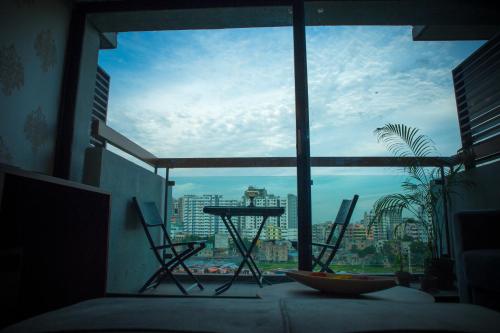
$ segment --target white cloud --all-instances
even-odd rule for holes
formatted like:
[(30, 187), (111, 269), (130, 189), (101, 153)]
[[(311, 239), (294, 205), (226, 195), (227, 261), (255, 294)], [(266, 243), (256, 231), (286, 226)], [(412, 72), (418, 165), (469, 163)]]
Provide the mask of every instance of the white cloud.
[[(295, 118), (293, 68), (293, 48), (291, 28), (267, 29), (251, 29), (120, 34), (118, 50), (104, 53), (100, 61), (111, 74), (112, 80), (109, 120), (110, 125), (160, 157), (295, 156)], [(412, 41), (409, 28), (356, 28), (318, 27), (308, 29), (308, 70), (312, 156), (373, 156), (388, 155), (376, 141), (372, 130), (388, 122), (399, 122), (418, 127), (434, 138), (441, 154), (453, 154), (460, 145), (450, 70), (470, 52), (451, 48), (450, 43), (418, 43)]]

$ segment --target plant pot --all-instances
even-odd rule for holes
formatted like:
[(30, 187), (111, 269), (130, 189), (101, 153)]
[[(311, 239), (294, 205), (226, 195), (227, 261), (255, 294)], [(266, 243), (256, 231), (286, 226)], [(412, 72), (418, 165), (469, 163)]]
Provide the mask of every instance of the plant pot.
[(410, 287), (411, 275), (409, 272), (402, 271), (399, 271), (395, 272), (395, 275), (399, 286)]
[(421, 290), (429, 292), (438, 290), (438, 286), (437, 282), (438, 280), (436, 276), (425, 274), (420, 280), (421, 286)]
[(438, 258), (434, 258), (426, 261), (425, 275), (431, 276), (435, 276), (437, 279), (437, 288), (445, 290), (449, 290), (454, 289), (454, 275), (453, 268), (454, 262), (451, 258), (447, 257), (442, 257)]

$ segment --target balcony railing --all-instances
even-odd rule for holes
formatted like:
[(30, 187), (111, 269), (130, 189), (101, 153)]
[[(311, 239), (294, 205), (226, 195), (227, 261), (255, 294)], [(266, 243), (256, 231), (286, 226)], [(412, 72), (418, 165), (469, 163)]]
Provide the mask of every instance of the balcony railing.
[[(94, 121), (92, 128), (92, 135), (107, 142), (157, 169), (166, 168), (166, 169), (187, 168), (244, 168), (267, 167), (296, 167), (297, 161), (295, 157), (239, 157), (217, 158), (160, 158), (151, 153), (108, 126), (101, 121)], [(311, 157), (311, 167), (403, 167), (413, 165), (416, 160), (411, 157)], [(420, 165), (424, 167), (450, 167), (459, 164), (461, 160), (460, 156), (456, 155), (448, 157), (442, 157), (438, 156), (419, 158)]]
[[(297, 161), (295, 157), (240, 157), (218, 158), (161, 158), (156, 156), (116, 131), (109, 127), (102, 121), (95, 120), (92, 126), (92, 135), (97, 139), (105, 141), (145, 163), (153, 168), (157, 174), (159, 169), (165, 169), (166, 180), (169, 181), (169, 169), (192, 168), (250, 168), (263, 167), (267, 168), (280, 167), (296, 167)], [(311, 167), (402, 167), (414, 165), (415, 161), (414, 157), (311, 157)], [(461, 158), (458, 154), (454, 156), (447, 157), (435, 156), (422, 158), (418, 160), (422, 167), (437, 167), (441, 169), (441, 174), (444, 178), (444, 169), (461, 163)], [(449, 248), (449, 231), (447, 209), (443, 209), (444, 214), (443, 219), (445, 230), (446, 244)], [(165, 205), (165, 211), (164, 215), (168, 217), (167, 210), (167, 205)], [(166, 192), (164, 197), (168, 198), (168, 192)], [(164, 191), (169, 191), (167, 186)], [(446, 206), (446, 201), (442, 203)]]

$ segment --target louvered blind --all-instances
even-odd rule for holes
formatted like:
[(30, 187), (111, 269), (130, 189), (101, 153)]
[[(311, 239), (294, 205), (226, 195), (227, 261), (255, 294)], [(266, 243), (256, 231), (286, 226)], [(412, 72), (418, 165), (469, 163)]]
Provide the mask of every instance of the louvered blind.
[[(106, 123), (108, 102), (109, 97), (110, 77), (100, 66), (98, 66), (96, 76), (92, 114), (92, 122), (97, 119), (101, 120)], [(90, 143), (94, 146), (98, 146), (105, 147), (105, 141), (101, 139), (91, 136)]]
[(474, 162), (472, 166), (495, 161), (500, 159), (500, 33), (484, 45), (453, 70), (453, 76), (460, 129), (463, 150), (473, 152), (474, 156)]

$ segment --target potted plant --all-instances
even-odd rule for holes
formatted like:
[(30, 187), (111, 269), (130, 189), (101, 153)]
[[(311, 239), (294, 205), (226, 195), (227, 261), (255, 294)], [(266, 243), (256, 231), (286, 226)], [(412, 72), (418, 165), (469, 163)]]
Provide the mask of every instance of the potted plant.
[(383, 143), (392, 154), (397, 157), (411, 157), (411, 163), (403, 169), (407, 176), (401, 185), (401, 192), (383, 196), (376, 201), (373, 208), (374, 212), (374, 217), (370, 224), (370, 228), (375, 224), (380, 224), (389, 216), (398, 216), (401, 222), (404, 216), (411, 216), (413, 223), (419, 224), (425, 232), (427, 237), (428, 257), (426, 261), (426, 274), (435, 275), (442, 280), (439, 286), (446, 287), (452, 286), (453, 272), (453, 263), (449, 257), (442, 256), (443, 250), (443, 224), (438, 222), (437, 217), (448, 209), (449, 202), (453, 189), (459, 182), (456, 176), (461, 167), (449, 166), (443, 178), (442, 169), (438, 167), (424, 167), (421, 162), (422, 158), (435, 155), (437, 151), (431, 139), (425, 135), (421, 134), (418, 129), (401, 124), (388, 124), (374, 131), (378, 141)]

